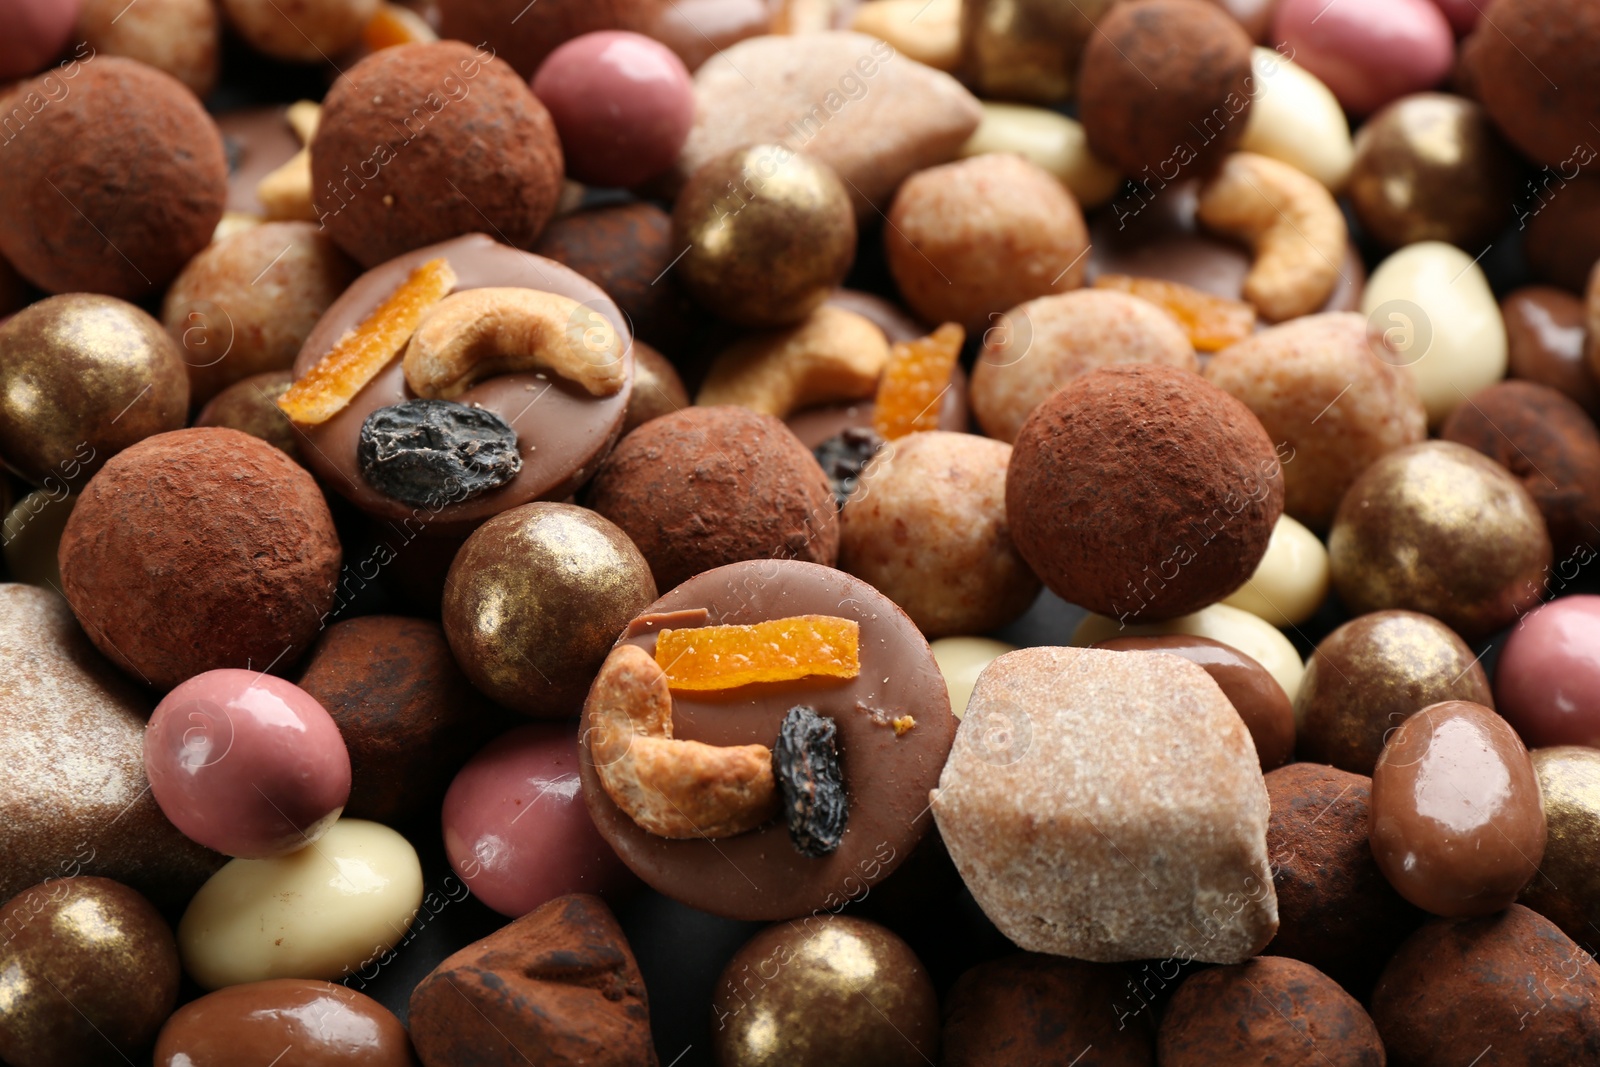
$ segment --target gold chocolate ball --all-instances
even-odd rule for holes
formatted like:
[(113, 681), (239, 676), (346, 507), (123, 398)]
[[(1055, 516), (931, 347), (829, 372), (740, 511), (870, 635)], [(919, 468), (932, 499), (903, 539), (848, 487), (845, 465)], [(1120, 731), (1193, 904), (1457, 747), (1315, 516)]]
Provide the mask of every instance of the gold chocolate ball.
[(202, 408), (193, 425), (201, 427), (215, 426), (235, 429), (268, 442), (299, 462), (299, 441), (303, 438), (276, 403), (292, 384), (294, 376), (291, 370), (278, 370), (249, 376), (221, 390)]
[(1309, 660), (1294, 702), (1296, 725), (1296, 753), (1301, 760), (1328, 764), (1349, 772), (1370, 776), (1390, 733), (1414, 713), (1431, 704), (1447, 701), (1468, 701), (1494, 708), (1493, 694), (1486, 674), (1471, 648), (1439, 620), (1414, 612), (1389, 610), (1363, 615), (1338, 627), (1319, 643)]
[(503, 512), (480, 526), (459, 549), (446, 577), (442, 608), (442, 623), (454, 656), (473, 684), (490, 698), (507, 707), (538, 717), (575, 716), (607, 653), (631, 620), (658, 596), (648, 563), (623, 530), (591, 510), (563, 503), (536, 502)]
[(682, 379), (674, 365), (656, 349), (636, 339), (633, 344), (634, 366), (634, 384), (623, 426), (624, 435), (646, 422), (658, 417), (690, 406), (690, 399)]
[(1074, 3), (1063, 3), (1059, 0), (966, 0), (962, 5), (962, 39), (961, 76), (982, 97), (1050, 104), (1061, 102), (1074, 94), (1080, 56), (1097, 23), (1116, 0), (1078, 0)]
[(703, 165), (690, 176), (674, 207), (673, 224), (675, 245), (688, 248), (678, 265), (681, 280), (694, 299), (717, 315), (745, 326), (768, 327), (795, 324), (822, 304), (847, 273), (854, 258), (857, 234), (853, 206), (845, 187), (830, 166), (780, 145), (758, 145), (734, 150)]
[(755, 936), (728, 962), (715, 990), (713, 1004), (713, 1048), (717, 1067), (921, 1067), (936, 1060), (939, 1029), (937, 997), (925, 969), (906, 943), (887, 929), (872, 922), (832, 913), (770, 927)]
[(1413, 610), (1437, 617), (1470, 642), (1507, 625), (1538, 603), (1553, 550), (1544, 521), (1528, 491), (1505, 468), (1472, 449), (1447, 441), (1426, 441), (1388, 453), (1366, 469), (1343, 497), (1328, 539), (1333, 584), (1347, 609), (1356, 614), (1392, 608)]
[(1475, 253), (1509, 221), (1518, 172), (1514, 155), (1479, 104), (1465, 98), (1438, 93), (1420, 93), (1396, 100), (1367, 121), (1354, 139), (1355, 157), (1348, 189), (1352, 204), (1364, 228), (1384, 246), (1395, 248), (1426, 240), (1439, 240), (1460, 245)]
[(1521, 894), (1519, 902), (1541, 913), (1581, 945), (1591, 946), (1600, 940), (1600, 749), (1583, 746), (1561, 746), (1534, 750), (1530, 755), (1541, 787), (1547, 830), (1547, 842), (1540, 869)]
[(77, 491), (116, 453), (149, 436), (184, 427), (190, 395), (188, 377), (180, 349), (155, 318), (133, 305), (105, 295), (65, 294), (39, 301), (0, 325), (0, 456), (20, 477), (45, 490)]

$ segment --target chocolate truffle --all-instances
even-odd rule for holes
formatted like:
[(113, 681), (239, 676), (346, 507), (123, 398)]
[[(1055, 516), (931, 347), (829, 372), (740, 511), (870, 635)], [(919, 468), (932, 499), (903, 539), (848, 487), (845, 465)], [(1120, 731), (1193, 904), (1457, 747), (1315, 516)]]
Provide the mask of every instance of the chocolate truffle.
[(1241, 964), (1210, 969), (1191, 976), (1178, 988), (1163, 1016), (1158, 1036), (1159, 1059), (1163, 1067), (1214, 1067), (1219, 1064), (1252, 1063), (1314, 1067), (1383, 1067), (1387, 1059), (1376, 1026), (1357, 1000), (1314, 967), (1297, 960), (1264, 955)]
[(610, 910), (595, 896), (576, 894), (558, 898), (447, 958), (415, 987), (408, 1004), (411, 1036), (424, 1067), (461, 1067), (468, 1064), (512, 1064), (526, 1060), (525, 1048), (542, 1062), (584, 1064), (600, 1067), (633, 1067), (657, 1062), (651, 1040), (647, 992), (630, 947)]
[(1087, 41), (1080, 70), (1079, 113), (1092, 151), (1130, 176), (1170, 181), (1179, 174), (1211, 169), (1238, 144), (1243, 135), (1251, 101), (1251, 41), (1240, 25), (1214, 4), (1198, 0), (1143, 0), (1114, 6)]
[[(1582, 291), (1595, 262), (1600, 259), (1600, 179), (1583, 170), (1571, 177), (1547, 172), (1543, 178), (1530, 182), (1517, 206), (1519, 227), (1525, 229), (1524, 252), (1529, 267), (1536, 278), (1569, 290)], [(1587, 147), (1561, 164), (1561, 171), (1572, 171), (1580, 165), (1591, 165), (1598, 156), (1589, 154)]]
[(1584, 0), (1496, 0), (1490, 27), (1474, 34), (1465, 55), (1480, 99), (1507, 139), (1539, 165), (1567, 168), (1575, 151), (1586, 151), (1592, 161), (1594, 102), (1600, 95), (1600, 71), (1584, 58), (1600, 50), (1600, 10)]
[(1600, 391), (1585, 361), (1586, 324), (1584, 302), (1569, 292), (1552, 287), (1535, 285), (1518, 288), (1501, 301), (1501, 311), (1507, 332), (1509, 371), (1511, 377), (1538, 383), (1556, 389), (1577, 403), (1592, 416), (1600, 412)]
[(341, 552), (332, 517), (316, 483), (304, 469), (263, 441), (233, 430), (198, 428), (156, 435), (119, 454), (87, 485), (62, 536), (60, 559), (64, 592), (78, 619), (97, 646), (121, 668), (161, 691), (206, 670), (229, 667), (263, 671), (292, 664), (306, 651), (333, 602)]
[(35, 886), (0, 906), (0, 921), (9, 935), (0, 949), (0, 973), (5, 976), (6, 997), (0, 998), (0, 1056), (13, 1067), (91, 1067), (114, 1062), (113, 1052), (128, 1062), (146, 1050), (176, 1001), (181, 970), (172, 931), (149, 901), (121, 883), (98, 877), (72, 877)]
[(831, 489), (816, 459), (775, 417), (735, 407), (688, 408), (657, 418), (626, 437), (600, 467), (588, 492), (588, 505), (623, 529), (649, 561), (658, 589), (669, 590), (697, 574), (725, 564), (760, 559), (799, 559), (832, 566), (839, 552), (839, 523)]
[(173, 77), (130, 59), (104, 56), (16, 87), (11, 101), (33, 98), (45, 102), (8, 147), (6, 167), (0, 169), (0, 251), (24, 277), (49, 292), (93, 292), (133, 299), (159, 289), (211, 240), (227, 196), (227, 169), (220, 132), (192, 93)]
[(749, 941), (728, 962), (718, 982), (712, 1006), (714, 1056), (719, 1067), (867, 1067), (921, 1067), (937, 1053), (939, 1036), (937, 995), (924, 967), (906, 942), (885, 927), (854, 917), (827, 914), (768, 928)]
[(1068, 601), (1123, 621), (1154, 621), (1191, 613), (1228, 595), (1250, 577), (1263, 556), (1284, 502), (1283, 470), (1265, 429), (1244, 404), (1189, 372), (1150, 364), (1105, 368), (1075, 380), (1036, 408), (1019, 432), (1007, 477), (1006, 500), (1012, 537), (1022, 555), (1050, 589)]
[(649, 32), (660, 5), (652, 0), (542, 0), (540, 4), (528, 5), (525, 0), (457, 0), (439, 6), (441, 36), (458, 40), (484, 42), (526, 78), (531, 78), (548, 54), (565, 41), (586, 33), (617, 29)]
[(453, 658), (442, 628), (434, 621), (379, 615), (351, 619), (328, 627), (312, 651), (299, 685), (329, 711), (349, 751), (352, 774), (351, 789), (343, 814), (393, 824), (419, 815), (437, 803), (457, 768), (502, 725), (502, 717), (469, 683)]
[(1494, 702), (1487, 676), (1472, 649), (1445, 624), (1429, 616), (1410, 611), (1388, 610), (1362, 615), (1338, 627), (1319, 643), (1307, 662), (1306, 671), (1295, 699), (1299, 756), (1359, 774), (1370, 774), (1390, 733), (1421, 708), (1446, 700), (1468, 700), (1493, 708)]
[(948, 992), (943, 1008), (942, 1063), (947, 1067), (1053, 1067), (1092, 1047), (1101, 1067), (1151, 1067), (1154, 1063), (1154, 1035), (1150, 1013), (1128, 1011), (1123, 1005), (1142, 1005), (1128, 994), (1129, 976), (1124, 967), (1024, 952), (984, 963), (965, 972)]
[(456, 659), (475, 687), (502, 705), (533, 716), (564, 717), (576, 712), (612, 642), (657, 593), (644, 557), (621, 529), (593, 511), (567, 504), (534, 503), (503, 513), (478, 528), (457, 553), (447, 576), (442, 608), (444, 630)]
[(1548, 920), (1518, 904), (1507, 910), (1475, 920), (1434, 920), (1412, 935), (1393, 957), (1373, 993), (1370, 1012), (1395, 1067), (1465, 1065), (1479, 1057), (1481, 1067), (1487, 1049), (1496, 1067), (1523, 1067), (1600, 1062), (1600, 965)]
[(266, 441), (298, 461), (301, 436), (276, 402), (288, 390), (293, 380), (292, 370), (281, 370), (252, 375), (220, 391), (201, 410), (193, 422), (196, 427), (221, 427), (237, 430)]
[(1475, 449), (1506, 467), (1527, 489), (1546, 521), (1555, 558), (1561, 561), (1576, 549), (1600, 537), (1600, 431), (1577, 403), (1550, 387), (1522, 381), (1503, 381), (1479, 391), (1455, 409), (1441, 428), (1441, 437)]
[(1368, 843), (1371, 784), (1368, 777), (1313, 763), (1294, 763), (1266, 774), (1265, 781), (1271, 809), (1267, 837), (1281, 924), (1268, 949), (1273, 955), (1302, 960), (1344, 985), (1352, 994), (1364, 999), (1391, 953), (1424, 916), (1396, 893), (1374, 862)]
[(385, 48), (353, 67), (328, 93), (311, 150), (313, 206), (319, 221), (345, 251), (367, 268), (419, 247), (488, 228), (510, 244), (524, 249), (533, 243), (555, 209), (563, 168), (559, 142), (550, 116), (528, 86), (504, 61), (456, 40)]
[(227, 987), (185, 1004), (163, 1025), (155, 1046), (154, 1067), (232, 1067), (237, 1064), (270, 1064), (275, 1056), (298, 1067), (415, 1067), (406, 1027), (389, 1010), (365, 994), (340, 985), (309, 979), (275, 979)]
[(130, 5), (124, 0), (84, 0), (74, 36), (98, 54), (122, 56), (148, 64), (177, 78), (203, 101), (215, 88), (219, 72), (221, 19), (213, 0), (156, 0)]

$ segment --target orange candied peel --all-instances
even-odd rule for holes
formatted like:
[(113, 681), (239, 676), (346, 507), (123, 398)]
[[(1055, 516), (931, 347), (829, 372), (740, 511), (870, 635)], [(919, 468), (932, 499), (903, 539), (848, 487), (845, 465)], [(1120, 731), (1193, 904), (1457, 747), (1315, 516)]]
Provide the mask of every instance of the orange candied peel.
[(915, 432), (937, 429), (944, 393), (950, 388), (950, 381), (966, 332), (956, 323), (945, 323), (927, 337), (894, 344), (878, 386), (873, 429), (885, 439), (893, 440)]
[(314, 425), (323, 423), (345, 407), (391, 360), (398, 356), (428, 311), (452, 291), (458, 279), (446, 259), (436, 258), (421, 265), (352, 332), (347, 334), (276, 402), (280, 408), (295, 424)]
[(369, 20), (363, 30), (362, 43), (368, 51), (374, 52), (400, 45), (415, 43), (430, 43), (438, 40), (438, 36), (421, 16), (411, 10), (392, 3), (383, 3)]
[(1094, 287), (1124, 291), (1161, 307), (1178, 320), (1188, 334), (1191, 343), (1198, 352), (1215, 352), (1252, 336), (1256, 317), (1254, 308), (1247, 303), (1228, 299), (1179, 283), (1160, 279), (1114, 274), (1100, 275), (1094, 283)]
[(721, 625), (684, 629), (662, 629), (655, 648), (655, 659), (665, 672), (670, 689), (683, 691), (716, 691), (755, 683), (792, 681), (810, 677), (853, 678), (859, 676), (859, 624), (853, 620), (823, 615), (804, 615), (765, 621), (751, 625)]

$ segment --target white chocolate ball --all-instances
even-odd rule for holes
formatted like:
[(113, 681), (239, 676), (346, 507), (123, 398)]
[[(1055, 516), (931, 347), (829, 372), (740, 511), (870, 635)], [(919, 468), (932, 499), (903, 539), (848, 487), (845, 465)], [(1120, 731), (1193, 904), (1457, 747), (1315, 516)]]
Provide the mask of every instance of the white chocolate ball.
[(952, 710), (958, 720), (963, 717), (973, 689), (980, 674), (993, 660), (1006, 653), (1016, 650), (1017, 646), (995, 639), (967, 636), (941, 638), (931, 643), (930, 647), (947, 684)]
[(1283, 633), (1258, 615), (1219, 602), (1192, 614), (1152, 623), (1123, 626), (1115, 619), (1095, 614), (1087, 615), (1071, 636), (1071, 645), (1084, 647), (1117, 637), (1152, 636), (1179, 634), (1207, 637), (1227, 645), (1255, 659), (1278, 681), (1292, 702), (1304, 674), (1304, 665), (1293, 645)]
[(1245, 610), (1280, 628), (1301, 624), (1314, 615), (1327, 596), (1330, 580), (1329, 555), (1321, 540), (1303, 524), (1286, 514), (1280, 517), (1270, 538), (1266, 552), (1252, 577), (1221, 603)]
[(1330, 89), (1309, 71), (1272, 49), (1257, 47), (1252, 50), (1253, 96), (1240, 149), (1264, 155), (1298, 168), (1337, 194), (1349, 178), (1354, 161), (1353, 140), (1345, 113)]

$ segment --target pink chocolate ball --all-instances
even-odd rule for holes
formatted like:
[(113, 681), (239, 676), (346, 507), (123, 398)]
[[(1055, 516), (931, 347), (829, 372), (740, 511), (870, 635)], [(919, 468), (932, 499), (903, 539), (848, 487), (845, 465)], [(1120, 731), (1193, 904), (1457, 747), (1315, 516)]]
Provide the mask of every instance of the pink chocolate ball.
[(1450, 73), (1454, 60), (1454, 36), (1449, 21), (1432, 0), (1283, 0), (1276, 14), (1273, 32), (1282, 52), (1323, 81), (1347, 110), (1359, 115), (1366, 115), (1401, 96), (1435, 87)]
[(28, 77), (40, 71), (63, 51), (79, 15), (81, 0), (0, 0), (0, 58), (0, 82)]
[(551, 53), (532, 78), (533, 92), (548, 109), (557, 127), (570, 178), (584, 183), (609, 187), (634, 187), (662, 173), (676, 161), (694, 120), (695, 104), (690, 73), (676, 54), (664, 45), (648, 37), (626, 31), (600, 31), (573, 38)]
[(1510, 634), (1501, 651), (1494, 678), (1496, 710), (1513, 725), (1529, 748), (1565, 745), (1600, 747), (1600, 596), (1574, 595), (1550, 602), (1529, 613)]
[(180, 684), (159, 703), (148, 724), (144, 742), (144, 763), (154, 797), (167, 818), (190, 839), (229, 856), (262, 859), (295, 851), (316, 841), (340, 815), (350, 793), (351, 767), (346, 745), (333, 719), (317, 700), (297, 686), (276, 677), (249, 670), (221, 669), (203, 673)]
[(548, 723), (519, 727), (498, 738), (473, 757), (456, 776), (444, 801), (442, 823), (445, 849), (454, 870), (487, 907), (516, 918), (557, 896), (580, 892), (614, 896), (633, 887), (635, 879), (596, 830), (584, 802), (578, 771), (578, 743), (573, 723)]

